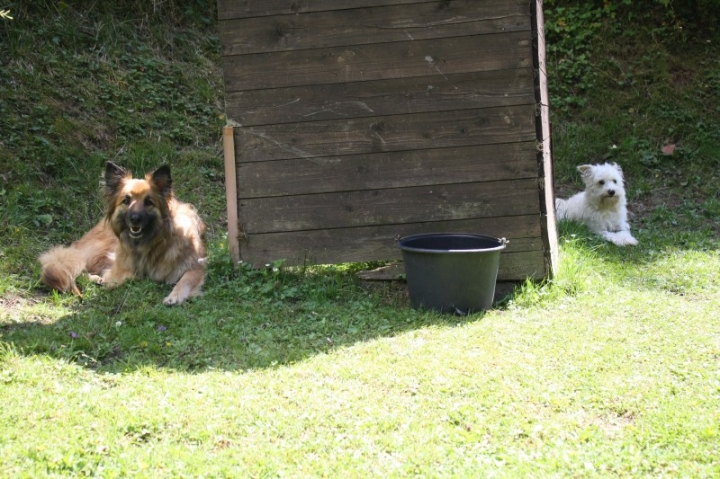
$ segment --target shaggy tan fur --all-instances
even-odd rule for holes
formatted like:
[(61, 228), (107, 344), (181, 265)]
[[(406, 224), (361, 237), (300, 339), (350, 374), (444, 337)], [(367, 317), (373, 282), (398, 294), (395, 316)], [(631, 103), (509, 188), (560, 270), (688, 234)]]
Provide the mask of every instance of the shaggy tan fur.
[(141, 179), (134, 179), (128, 170), (108, 162), (105, 169), (104, 187), (106, 204), (106, 217), (79, 240), (66, 247), (55, 247), (39, 257), (42, 267), (41, 279), (49, 288), (80, 293), (74, 280), (85, 271), (96, 281), (113, 288), (132, 278), (147, 278), (176, 285), (164, 301), (168, 305), (178, 304), (199, 294), (205, 275), (205, 249), (204, 238), (205, 226), (193, 206), (174, 199), (169, 166), (163, 166)]

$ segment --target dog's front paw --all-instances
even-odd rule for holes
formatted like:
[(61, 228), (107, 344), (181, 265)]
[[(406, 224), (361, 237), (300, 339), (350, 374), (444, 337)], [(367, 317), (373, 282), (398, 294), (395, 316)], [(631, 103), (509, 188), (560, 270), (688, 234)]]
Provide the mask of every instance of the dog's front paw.
[(617, 246), (623, 247), (626, 246), (633, 246), (638, 244), (637, 240), (633, 239), (618, 239), (611, 242)]
[(618, 231), (617, 236), (618, 242), (616, 243), (620, 246), (628, 246), (632, 245), (633, 246), (638, 244), (638, 240), (633, 237), (629, 231), (623, 230), (619, 232)]
[(638, 244), (638, 241), (631, 235), (629, 231), (621, 231), (617, 232), (605, 232), (602, 236), (607, 240), (618, 246), (633, 246)]
[(631, 236), (629, 236), (629, 237), (626, 241), (626, 245), (634, 245), (632, 246), (638, 245), (638, 240)]
[(93, 274), (89, 274), (88, 276), (90, 280), (99, 285), (102, 285), (104, 282), (102, 276), (97, 275)]
[(173, 290), (163, 301), (163, 303), (168, 306), (171, 306), (180, 304), (185, 301), (186, 298), (179, 294), (174, 291)]
[(166, 306), (170, 306), (178, 304), (182, 301), (178, 299), (178, 298), (171, 294), (164, 299), (163, 302)]

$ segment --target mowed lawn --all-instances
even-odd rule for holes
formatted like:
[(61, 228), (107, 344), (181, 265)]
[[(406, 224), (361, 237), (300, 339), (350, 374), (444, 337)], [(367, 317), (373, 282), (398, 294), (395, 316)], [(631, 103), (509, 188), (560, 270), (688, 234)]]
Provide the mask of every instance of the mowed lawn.
[[(4, 319), (0, 399), (3, 409), (0, 430), (1, 472), (7, 477), (46, 477), (72, 475), (107, 477), (573, 477), (714, 477), (720, 473), (720, 321), (719, 256), (716, 250), (702, 252), (669, 248), (655, 254), (621, 253), (588, 237), (571, 237), (563, 243), (561, 274), (553, 285), (520, 287), (506, 305), (481, 315), (458, 317), (416, 312), (401, 301), (388, 305), (385, 296), (356, 289), (351, 275), (339, 276), (352, 298), (289, 305), (263, 301), (256, 306), (214, 300), (212, 291), (186, 309), (182, 319), (162, 318), (161, 291), (152, 292), (125, 315), (95, 318), (90, 312), (78, 323), (72, 307), (55, 319), (44, 320), (40, 305), (34, 322), (20, 316)], [(103, 341), (125, 351), (122, 359), (86, 357), (103, 349)], [(297, 344), (302, 356), (290, 359), (277, 343)], [(199, 367), (181, 355), (202, 352), (204, 363)], [(85, 348), (74, 348), (73, 341), (86, 342)], [(30, 352), (49, 347), (47, 354)], [(142, 316), (152, 321), (152, 332)]]
[[(214, 0), (147, 2), (10, 3), (11, 19), (0, 20), (0, 477), (294, 478), (317, 477), (582, 477), (720, 477), (720, 55), (717, 29), (663, 2), (583, 4), (561, 0), (545, 1), (556, 192), (564, 197), (579, 190), (578, 164), (616, 160), (625, 170), (632, 230), (640, 245), (621, 249), (599, 239), (579, 225), (560, 223), (560, 269), (552, 280), (518, 284), (488, 312), (469, 316), (439, 315), (410, 308), (405, 282), (361, 282), (355, 274), (378, 264), (358, 264), (292, 269), (277, 263), (259, 271), (231, 264), (227, 245), (221, 135), (224, 101)], [(138, 174), (169, 162), (178, 198), (195, 204), (208, 224), (209, 268), (203, 296), (176, 309), (161, 305), (169, 286), (136, 280), (111, 291), (80, 278), (83, 299), (47, 291), (39, 283), (38, 255), (53, 244), (67, 243), (89, 229), (102, 214), (97, 186), (103, 163), (109, 159), (129, 167)]]

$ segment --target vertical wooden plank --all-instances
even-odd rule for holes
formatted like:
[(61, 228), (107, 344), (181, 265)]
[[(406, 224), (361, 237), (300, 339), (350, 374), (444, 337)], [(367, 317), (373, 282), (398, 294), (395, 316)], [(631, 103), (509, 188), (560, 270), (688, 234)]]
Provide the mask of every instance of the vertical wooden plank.
[(223, 142), (226, 192), (228, 233), (228, 244), (231, 255), (235, 263), (240, 262), (239, 239), (239, 235), (237, 197), (237, 173), (235, 157), (234, 138), (234, 126), (225, 126), (223, 129)]
[(540, 124), (539, 130), (542, 161), (542, 176), (539, 180), (544, 181), (544, 185), (540, 185), (541, 189), (541, 195), (540, 200), (544, 215), (545, 222), (543, 230), (543, 238), (546, 244), (550, 278), (557, 273), (559, 257), (558, 246), (558, 237), (555, 213), (551, 142), (551, 129), (549, 113), (549, 99), (547, 82), (546, 47), (544, 29), (543, 0), (535, 0), (535, 29), (534, 36), (536, 40), (535, 62), (537, 62)]

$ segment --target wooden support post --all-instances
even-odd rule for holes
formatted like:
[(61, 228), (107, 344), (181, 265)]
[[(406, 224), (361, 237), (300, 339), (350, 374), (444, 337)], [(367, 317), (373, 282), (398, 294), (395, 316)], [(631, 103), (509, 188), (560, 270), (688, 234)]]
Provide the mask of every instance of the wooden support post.
[(536, 0), (535, 9), (536, 19), (536, 28), (534, 32), (537, 36), (537, 63), (539, 83), (539, 102), (541, 122), (540, 133), (540, 143), (542, 150), (542, 165), (544, 184), (542, 202), (544, 202), (544, 211), (546, 215), (544, 236), (547, 252), (547, 260), (549, 264), (549, 277), (557, 275), (559, 262), (558, 239), (555, 211), (555, 202), (552, 161), (552, 136), (550, 120), (548, 87), (547, 82), (546, 55), (546, 46), (544, 32), (543, 0)]
[(223, 129), (223, 139), (226, 193), (227, 207), (228, 237), (228, 244), (230, 253), (235, 263), (240, 262), (239, 231), (239, 223), (237, 203), (237, 175), (234, 142), (234, 126), (225, 126)]

